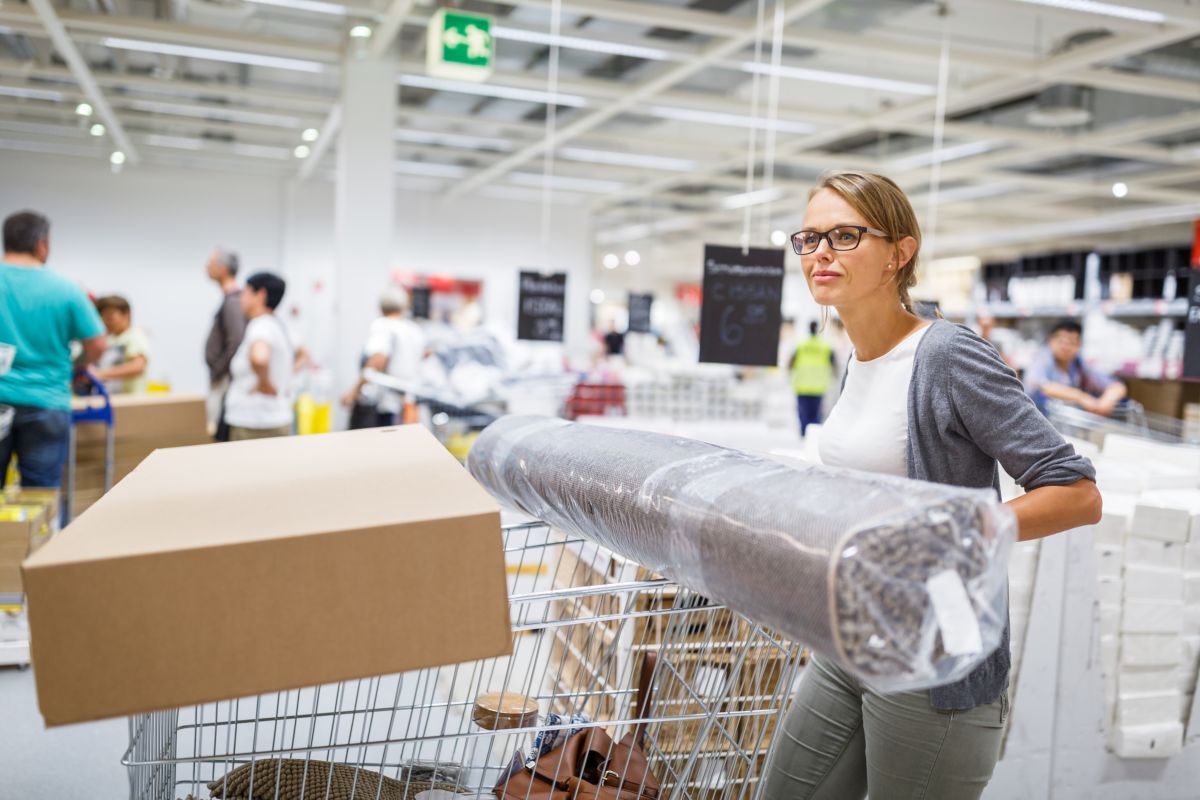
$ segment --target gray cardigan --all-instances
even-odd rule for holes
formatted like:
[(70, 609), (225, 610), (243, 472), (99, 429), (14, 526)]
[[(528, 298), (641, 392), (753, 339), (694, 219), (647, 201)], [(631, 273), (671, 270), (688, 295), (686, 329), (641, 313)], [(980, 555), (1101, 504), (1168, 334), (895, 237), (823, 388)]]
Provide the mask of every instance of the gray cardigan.
[[(1026, 491), (1049, 485), (1068, 485), (1083, 479), (1095, 480), (1095, 470), (1088, 460), (1076, 454), (1030, 400), (1011, 368), (1003, 361), (992, 345), (964, 326), (938, 320), (925, 333), (915, 354), (908, 404), (908, 434), (907, 457), (909, 478), (974, 488), (999, 488), (998, 462)], [(1010, 667), (1009, 630), (1007, 623), (999, 647), (962, 681), (930, 690), (931, 705), (942, 710), (967, 709), (995, 701), (1007, 687)]]

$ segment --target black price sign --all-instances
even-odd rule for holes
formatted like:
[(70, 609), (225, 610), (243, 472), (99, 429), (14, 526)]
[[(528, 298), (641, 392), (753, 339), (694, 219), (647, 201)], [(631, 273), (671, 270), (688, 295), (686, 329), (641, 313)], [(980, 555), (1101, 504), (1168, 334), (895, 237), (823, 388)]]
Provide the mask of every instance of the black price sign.
[(703, 362), (763, 366), (777, 365), (780, 328), (782, 321), (781, 305), (784, 271), (784, 249), (752, 248), (744, 252), (742, 248), (708, 245), (705, 250), (699, 360)]
[(639, 333), (651, 333), (651, 311), (654, 298), (653, 294), (644, 294), (630, 293), (628, 297), (628, 332)]
[(520, 272), (519, 287), (518, 339), (563, 342), (566, 277), (565, 273), (544, 274), (536, 272)]
[(429, 287), (416, 287), (411, 290), (410, 296), (411, 300), (412, 315), (414, 319), (430, 320), (431, 308), (431, 291)]
[(1185, 330), (1185, 343), (1183, 373), (1185, 377), (1200, 377), (1200, 270), (1192, 269), (1188, 299), (1188, 306)]

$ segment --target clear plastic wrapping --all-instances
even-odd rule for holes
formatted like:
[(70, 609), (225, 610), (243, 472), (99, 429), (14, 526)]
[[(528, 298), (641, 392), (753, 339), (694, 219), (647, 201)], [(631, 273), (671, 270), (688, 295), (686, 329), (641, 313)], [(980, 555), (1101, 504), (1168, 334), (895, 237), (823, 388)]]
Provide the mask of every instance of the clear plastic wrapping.
[(469, 471), (498, 500), (572, 533), (582, 535), (831, 658), (881, 692), (926, 688), (959, 680), (1000, 644), (1007, 621), (1007, 558), (1016, 534), (1016, 519), (991, 490), (972, 490), (822, 466), (792, 465), (683, 438), (572, 423), (554, 418), (511, 416), (496, 421), (482, 433), (470, 452)]

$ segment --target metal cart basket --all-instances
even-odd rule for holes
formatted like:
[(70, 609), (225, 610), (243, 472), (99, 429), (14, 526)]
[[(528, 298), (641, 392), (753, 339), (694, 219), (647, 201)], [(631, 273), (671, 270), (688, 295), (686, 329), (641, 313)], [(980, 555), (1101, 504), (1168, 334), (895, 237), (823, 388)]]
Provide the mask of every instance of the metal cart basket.
[(1072, 405), (1051, 399), (1047, 404), (1047, 417), (1062, 434), (1089, 441), (1102, 446), (1105, 436), (1110, 433), (1130, 435), (1167, 443), (1200, 444), (1200, 431), (1189, 430), (1184, 421), (1146, 411), (1141, 404), (1131, 400), (1125, 401), (1115, 409), (1112, 415), (1104, 417), (1091, 413)]
[[(129, 747), (121, 762), (128, 768), (132, 800), (170, 800), (213, 796), (281, 800), (494, 797), (493, 788), (528, 759), (536, 737), (563, 739), (574, 729), (602, 728), (616, 741), (636, 726), (645, 733), (643, 750), (666, 798), (735, 799), (756, 798), (772, 735), (795, 685), (801, 664), (802, 647), (580, 538), (565, 535), (538, 521), (504, 526), (513, 641), (512, 656), (140, 715), (129, 719)], [(476, 699), (492, 692), (527, 708), (511, 727), (486, 722), (477, 714)], [(657, 654), (644, 676), (639, 677), (648, 652)], [(640, 689), (644, 712), (638, 715)]]

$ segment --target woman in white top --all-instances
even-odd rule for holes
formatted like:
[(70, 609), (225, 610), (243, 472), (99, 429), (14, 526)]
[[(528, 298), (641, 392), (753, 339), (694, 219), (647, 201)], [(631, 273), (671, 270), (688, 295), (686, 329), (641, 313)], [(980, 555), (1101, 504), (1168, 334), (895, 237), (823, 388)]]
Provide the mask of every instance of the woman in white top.
[[(854, 348), (842, 393), (821, 432), (819, 454), (826, 464), (976, 488), (998, 487), (997, 462), (1027, 490), (1009, 505), (1017, 517), (1019, 539), (1030, 539), (1097, 522), (1101, 508), (1092, 466), (1060, 438), (1026, 397), (1019, 382), (992, 347), (964, 327), (919, 319), (913, 312), (908, 290), (915, 284), (921, 235), (912, 206), (896, 183), (880, 175), (846, 172), (825, 175), (810, 195), (803, 229), (791, 237), (816, 302), (836, 308)], [(787, 719), (775, 737), (775, 749), (763, 780), (768, 800), (929, 798), (978, 799), (992, 775), (1007, 714), (1008, 648), (1006, 631), (1002, 644), (963, 681), (927, 691), (880, 694), (820, 655), (811, 662)]]
[(243, 339), (230, 364), (231, 382), (225, 399), (224, 420), (229, 426), (231, 441), (274, 437), (290, 435), (294, 420), (291, 380), (294, 356), (292, 344), (283, 323), (274, 313), (282, 299), (286, 288), (284, 280), (276, 275), (263, 272), (249, 277), (241, 295), (241, 306), (247, 322)]

